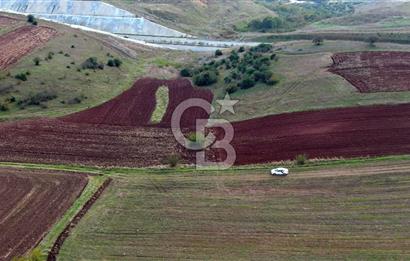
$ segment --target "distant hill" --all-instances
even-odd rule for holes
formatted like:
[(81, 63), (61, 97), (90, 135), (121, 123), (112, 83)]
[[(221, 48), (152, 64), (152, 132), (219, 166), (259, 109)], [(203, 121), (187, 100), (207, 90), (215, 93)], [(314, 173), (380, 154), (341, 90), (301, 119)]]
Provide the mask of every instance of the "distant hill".
[(158, 0), (106, 0), (104, 1), (120, 7), (158, 23), (193, 35), (204, 35), (228, 37), (233, 34), (233, 30), (234, 26), (251, 20), (257, 18), (261, 18), (275, 14), (274, 12), (256, 3), (252, 0)]

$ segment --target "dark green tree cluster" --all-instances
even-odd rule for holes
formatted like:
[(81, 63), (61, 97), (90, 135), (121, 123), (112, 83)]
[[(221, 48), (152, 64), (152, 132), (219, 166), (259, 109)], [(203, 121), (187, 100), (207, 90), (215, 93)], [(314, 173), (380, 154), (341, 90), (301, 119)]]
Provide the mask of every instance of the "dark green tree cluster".
[(38, 25), (38, 23), (36, 19), (33, 15), (32, 16), (31, 14), (27, 16), (27, 22), (32, 24), (33, 25)]
[(91, 57), (84, 61), (82, 65), (82, 69), (92, 69), (94, 70), (99, 69), (103, 70), (104, 68), (104, 64), (99, 62), (97, 58), (95, 57)]
[[(243, 47), (232, 51), (224, 56), (214, 59), (198, 68), (192, 70), (188, 68), (182, 69), (180, 73), (182, 77), (192, 77), (194, 84), (198, 86), (208, 86), (218, 82), (219, 78), (221, 78), (227, 86), (227, 92), (232, 93), (236, 92), (239, 89), (248, 89), (254, 87), (258, 82), (273, 85), (278, 82), (275, 78), (271, 70), (272, 61), (276, 59), (276, 54), (272, 52), (272, 45), (268, 44), (261, 44), (247, 50)], [(218, 77), (221, 75), (225, 77)]]
[(120, 59), (116, 58), (112, 59), (109, 59), (107, 63), (108, 66), (111, 67), (117, 67), (117, 68), (121, 66), (122, 65), (122, 61)]
[(291, 31), (311, 23), (334, 17), (339, 17), (345, 15), (354, 13), (354, 5), (351, 3), (335, 2), (331, 2), (327, 0), (319, 0), (307, 3), (291, 4), (280, 3), (276, 1), (264, 0), (263, 4), (270, 9), (274, 11), (277, 15), (276, 17), (267, 17), (260, 19), (255, 19), (249, 22), (247, 28), (248, 31), (270, 32), (282, 32)]

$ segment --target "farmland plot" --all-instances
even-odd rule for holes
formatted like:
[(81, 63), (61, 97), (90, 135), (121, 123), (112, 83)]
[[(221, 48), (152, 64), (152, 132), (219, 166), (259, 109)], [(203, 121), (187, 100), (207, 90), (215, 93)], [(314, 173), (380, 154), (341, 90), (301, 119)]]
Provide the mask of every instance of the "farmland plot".
[(407, 260), (410, 256), (410, 229), (409, 225), (410, 167), (409, 162), (395, 164), (377, 164), (351, 169), (337, 169), (294, 172), (287, 178), (274, 178), (261, 170), (247, 170), (231, 172), (149, 174), (123, 174), (116, 177), (112, 185), (82, 220), (65, 243), (60, 254), (60, 260), (193, 260), (352, 260)]
[(15, 30), (0, 37), (0, 69), (6, 69), (11, 65), (15, 63), (22, 57), (26, 55), (36, 48), (41, 46), (45, 44), (49, 40), (57, 35), (57, 31), (51, 28), (39, 26), (24, 26)]
[(55, 173), (48, 171), (6, 169), (2, 168), (0, 174), (0, 260), (10, 260), (16, 256), (20, 256), (24, 254), (35, 246), (71, 205), (80, 194), (87, 183), (87, 177), (81, 174)]
[(340, 53), (336, 54), (332, 57), (333, 61), (330, 71), (343, 77), (358, 89), (361, 93), (382, 92), (405, 91), (410, 91), (410, 52), (354, 52), (352, 53)]

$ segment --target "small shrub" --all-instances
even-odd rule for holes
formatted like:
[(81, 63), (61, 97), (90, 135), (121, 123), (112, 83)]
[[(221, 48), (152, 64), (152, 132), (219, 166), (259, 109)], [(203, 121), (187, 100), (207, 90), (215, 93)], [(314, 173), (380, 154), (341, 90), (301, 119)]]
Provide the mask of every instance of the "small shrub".
[(32, 24), (34, 25), (38, 25), (38, 22), (37, 22), (35, 17), (34, 16), (30, 14), (30, 15), (27, 16), (27, 22)]
[(180, 155), (176, 154), (173, 154), (166, 157), (165, 162), (165, 164), (169, 165), (172, 169), (173, 168), (177, 167), (181, 160), (181, 159)]
[(43, 102), (46, 102), (57, 98), (57, 95), (53, 93), (51, 93), (47, 91), (43, 91), (25, 98), (17, 102), (17, 104), (20, 108), (24, 108), (27, 106), (41, 106)]
[(71, 48), (74, 49), (75, 47), (75, 45), (71, 45)]
[(270, 52), (273, 48), (274, 47), (270, 44), (267, 44), (263, 43), (251, 48), (250, 50), (253, 52), (265, 53)]
[(41, 61), (42, 60), (38, 57), (35, 57), (33, 60), (33, 61), (35, 65), (35, 66), (39, 66)]
[(115, 57), (114, 62), (115, 67), (120, 67), (122, 64), (123, 63), (120, 59), (116, 58)]
[(296, 165), (301, 166), (306, 164), (308, 159), (307, 155), (303, 154), (299, 154), (301, 155), (297, 155), (295, 159), (295, 161)]
[(370, 47), (375, 47), (376, 42), (380, 41), (378, 40), (380, 39), (376, 36), (372, 36), (370, 37), (366, 40), (368, 43)]
[(15, 78), (22, 81), (27, 81), (27, 75), (25, 73), (21, 73), (16, 75), (15, 74)]
[(215, 55), (216, 57), (224, 55), (223, 54), (223, 52), (222, 51), (218, 49), (218, 50), (215, 51)]
[(99, 63), (97, 58), (95, 57), (91, 57), (84, 61), (82, 65), (82, 69), (94, 69), (92, 70), (100, 69), (104, 69), (104, 64)]
[(217, 82), (217, 76), (215, 72), (213, 71), (204, 71), (194, 76), (193, 80), (196, 85), (199, 86), (208, 86), (213, 84)]
[(191, 71), (189, 68), (184, 68), (180, 71), (180, 75), (183, 77), (192, 77), (193, 75), (192, 69)]
[(35, 18), (34, 16), (30, 14), (30, 15), (27, 16), (27, 22), (31, 23), (34, 22)]
[(227, 87), (226, 90), (227, 93), (231, 94), (235, 93), (238, 89), (237, 86), (232, 85), (232, 86)]
[(8, 105), (4, 103), (0, 103), (0, 111), (3, 112), (10, 110), (9, 109)]
[(232, 82), (232, 78), (228, 76), (227, 75), (224, 79), (224, 83), (228, 84)]
[(113, 60), (111, 58), (109, 61), (108, 59), (107, 66), (112, 67), (116, 66), (115, 65)]
[(315, 37), (312, 41), (312, 42), (315, 46), (319, 46), (323, 45), (324, 41), (323, 37), (319, 36)]
[(53, 59), (54, 53), (53, 52), (49, 52), (47, 56), (48, 61), (49, 60)]
[(256, 83), (254, 79), (248, 76), (244, 78), (240, 83), (240, 87), (243, 89), (248, 89), (254, 87)]
[(239, 53), (241, 53), (245, 52), (245, 47), (241, 46), (238, 50)]

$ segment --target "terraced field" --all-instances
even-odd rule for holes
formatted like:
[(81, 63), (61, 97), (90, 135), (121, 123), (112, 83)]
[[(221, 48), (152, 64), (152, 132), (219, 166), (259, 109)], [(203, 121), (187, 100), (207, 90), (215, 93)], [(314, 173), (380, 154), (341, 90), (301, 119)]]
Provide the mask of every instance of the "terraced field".
[(61, 250), (60, 260), (79, 260), (83, 259), (104, 260), (133, 260), (137, 259), (174, 260), (190, 259), (209, 260), (298, 260), (302, 259), (321, 260), (338, 260), (342, 259), (357, 260), (404, 260), (410, 258), (409, 198), (410, 194), (410, 162), (398, 162), (397, 164), (375, 163), (357, 168), (341, 168), (292, 172), (288, 178), (275, 178), (260, 170), (245, 170), (232, 172), (188, 173), (152, 173), (133, 175), (131, 170), (126, 174), (115, 176), (114, 182), (72, 233)]

